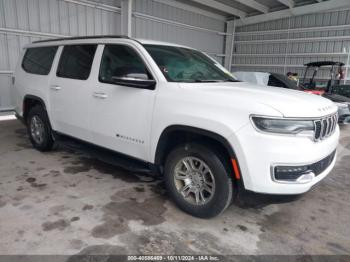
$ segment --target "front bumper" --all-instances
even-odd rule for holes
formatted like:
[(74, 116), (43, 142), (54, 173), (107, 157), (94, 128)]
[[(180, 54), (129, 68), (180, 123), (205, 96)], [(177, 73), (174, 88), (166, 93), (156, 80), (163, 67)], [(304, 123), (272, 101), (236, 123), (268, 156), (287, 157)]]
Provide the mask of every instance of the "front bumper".
[(339, 127), (337, 126), (334, 134), (322, 141), (315, 142), (308, 138), (304, 137), (281, 135), (261, 133), (254, 129), (250, 123), (229, 138), (228, 139), (235, 151), (240, 167), (245, 189), (259, 193), (276, 194), (300, 194), (308, 191), (314, 185), (324, 178), (333, 169), (336, 159), (335, 155), (327, 165), (328, 167), (322, 169), (323, 171), (310, 179), (306, 182), (276, 181), (273, 175), (273, 167), (278, 166), (299, 166), (312, 165), (329, 156), (335, 151), (338, 144), (339, 134)]

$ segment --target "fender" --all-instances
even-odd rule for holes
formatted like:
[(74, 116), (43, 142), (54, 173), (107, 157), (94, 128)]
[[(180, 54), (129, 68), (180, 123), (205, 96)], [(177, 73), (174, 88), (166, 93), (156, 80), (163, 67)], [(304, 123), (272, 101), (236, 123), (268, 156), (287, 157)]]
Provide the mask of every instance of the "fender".
[(25, 101), (27, 99), (31, 99), (39, 101), (43, 106), (46, 110), (46, 106), (45, 103), (43, 99), (37, 96), (28, 94), (24, 96), (23, 100)]
[(25, 107), (26, 107), (25, 102), (28, 99), (34, 100), (38, 102), (42, 105), (45, 110), (46, 110), (46, 105), (43, 99), (37, 96), (33, 95), (30, 95), (28, 94), (24, 96), (23, 101), (23, 105), (22, 109), (23, 119), (26, 119), (26, 116), (28, 112)]
[(231, 157), (235, 158), (235, 153), (233, 149), (225, 138), (218, 134), (204, 129), (189, 126), (183, 125), (172, 125), (164, 129), (160, 136), (156, 149), (155, 158), (154, 160), (155, 164), (161, 164), (161, 161), (163, 153), (164, 152), (167, 141), (167, 137), (170, 133), (178, 131), (192, 133), (192, 134), (205, 136), (217, 141), (218, 142), (225, 147), (230, 156)]
[(241, 174), (240, 176), (241, 172), (237, 158), (234, 150), (226, 138), (214, 132), (203, 129), (190, 126), (182, 125), (171, 125), (164, 129), (159, 138), (156, 150), (155, 155), (154, 163), (162, 170), (163, 158), (167, 148), (168, 138), (172, 132), (185, 132), (189, 134), (199, 135), (202, 136), (207, 137), (217, 142), (226, 149), (230, 159), (231, 172), (233, 172), (233, 178), (237, 183), (240, 188), (244, 188), (243, 176), (242, 178)]

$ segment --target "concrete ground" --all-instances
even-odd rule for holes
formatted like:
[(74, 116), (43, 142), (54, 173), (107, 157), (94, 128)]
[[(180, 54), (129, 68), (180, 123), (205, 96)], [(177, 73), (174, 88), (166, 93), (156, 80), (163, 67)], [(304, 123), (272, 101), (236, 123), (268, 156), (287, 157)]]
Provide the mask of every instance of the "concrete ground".
[(230, 207), (222, 216), (209, 220), (196, 219), (178, 210), (166, 195), (161, 182), (148, 177), (127, 172), (80, 154), (59, 149), (45, 154), (32, 149), (23, 126), (16, 120), (0, 121), (0, 254), (67, 254), (102, 253), (106, 252), (114, 254), (350, 254), (350, 128), (343, 127), (336, 167), (330, 175), (310, 192), (292, 202), (273, 204), (274, 198), (250, 198)]

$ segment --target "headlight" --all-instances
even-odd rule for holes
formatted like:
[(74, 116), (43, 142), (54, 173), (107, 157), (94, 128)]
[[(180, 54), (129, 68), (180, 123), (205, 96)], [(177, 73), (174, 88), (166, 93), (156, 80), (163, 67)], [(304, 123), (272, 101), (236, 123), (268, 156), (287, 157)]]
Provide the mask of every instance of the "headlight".
[(309, 134), (314, 131), (314, 122), (311, 120), (295, 120), (283, 119), (273, 118), (261, 117), (253, 116), (251, 118), (256, 128), (264, 132), (276, 133), (283, 134), (297, 134), (306, 131), (308, 131)]

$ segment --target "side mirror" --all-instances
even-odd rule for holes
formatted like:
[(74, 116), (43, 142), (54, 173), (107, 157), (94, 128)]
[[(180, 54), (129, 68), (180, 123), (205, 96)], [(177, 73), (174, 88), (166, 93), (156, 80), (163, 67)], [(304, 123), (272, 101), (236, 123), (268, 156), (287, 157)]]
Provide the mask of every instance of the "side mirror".
[(131, 77), (119, 77), (113, 76), (115, 77), (112, 77), (113, 82), (118, 85), (136, 88), (143, 89), (153, 90), (155, 89), (156, 81), (151, 79), (146, 79)]
[(143, 73), (129, 73), (125, 75), (122, 77), (133, 78), (144, 80), (149, 80), (149, 78), (147, 74)]

